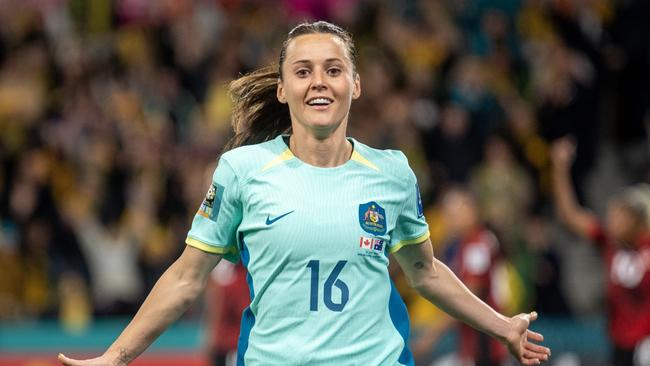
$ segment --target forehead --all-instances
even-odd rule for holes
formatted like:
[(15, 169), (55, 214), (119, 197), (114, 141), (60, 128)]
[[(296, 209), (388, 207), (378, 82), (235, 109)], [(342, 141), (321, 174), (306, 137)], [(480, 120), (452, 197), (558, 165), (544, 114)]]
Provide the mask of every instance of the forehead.
[(288, 43), (286, 51), (286, 60), (288, 64), (298, 61), (310, 61), (315, 62), (329, 59), (336, 58), (349, 62), (349, 56), (347, 53), (347, 48), (343, 40), (332, 34), (318, 33), (316, 34), (309, 34), (301, 35), (293, 39)]
[(607, 207), (610, 214), (612, 213), (616, 213), (618, 214), (622, 213), (627, 214), (631, 214), (632, 212), (627, 204), (619, 198), (613, 198), (608, 201), (608, 203)]
[(449, 192), (443, 199), (443, 209), (448, 210), (475, 210), (476, 205), (471, 195), (463, 192)]

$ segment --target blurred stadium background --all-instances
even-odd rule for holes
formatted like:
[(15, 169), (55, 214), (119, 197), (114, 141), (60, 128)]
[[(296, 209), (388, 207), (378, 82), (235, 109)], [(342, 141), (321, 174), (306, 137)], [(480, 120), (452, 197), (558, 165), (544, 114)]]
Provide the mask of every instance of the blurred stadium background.
[[(545, 332), (555, 365), (605, 365), (611, 345), (606, 335), (603, 264), (597, 251), (568, 233), (557, 222), (550, 199), (549, 142), (558, 137), (571, 134), (579, 144), (573, 174), (580, 202), (602, 215), (609, 196), (622, 186), (650, 180), (648, 137), (650, 94), (650, 3), (646, 0), (292, 0), (274, 1), (252, 0), (0, 0), (0, 365), (54, 366), (56, 353), (96, 355), (116, 337), (160, 274), (180, 254), (192, 217), (205, 192), (219, 152), (230, 135), (227, 83), (238, 75), (275, 61), (285, 33), (300, 20), (331, 19), (354, 33), (359, 53), (363, 97), (353, 105), (349, 134), (374, 147), (403, 149), (418, 176), (438, 256), (444, 258), (454, 245), (447, 240), (444, 213), (440, 208), (441, 189), (450, 184), (463, 184), (477, 193), (481, 217), (497, 235), (507, 268), (500, 281), (507, 285), (500, 300), (508, 313), (537, 309), (542, 318), (533, 328)], [(217, 296), (238, 293), (237, 267), (219, 266), (207, 295), (155, 344), (135, 365), (209, 365), (209, 353), (230, 350), (229, 340), (215, 339), (214, 334), (237, 334), (228, 321), (238, 324), (236, 296)], [(440, 314), (404, 289), (413, 322), (413, 334), (440, 321)], [(431, 345), (427, 361), (434, 361), (457, 346), (453, 330)]]

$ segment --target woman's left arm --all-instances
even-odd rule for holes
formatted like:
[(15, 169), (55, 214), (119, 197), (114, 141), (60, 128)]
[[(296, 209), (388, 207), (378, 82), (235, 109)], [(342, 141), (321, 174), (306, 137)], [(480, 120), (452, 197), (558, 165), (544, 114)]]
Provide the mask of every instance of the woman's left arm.
[(431, 242), (427, 240), (419, 244), (407, 245), (393, 254), (405, 273), (411, 286), (422, 296), (449, 314), (473, 327), (494, 337), (506, 345), (513, 356), (524, 365), (535, 365), (547, 360), (550, 355), (550, 349), (536, 344), (530, 341), (543, 342), (543, 336), (528, 329), (530, 322), (536, 320), (537, 316), (535, 312), (509, 317), (500, 314), (473, 294), (454, 274), (445, 264), (434, 258)]

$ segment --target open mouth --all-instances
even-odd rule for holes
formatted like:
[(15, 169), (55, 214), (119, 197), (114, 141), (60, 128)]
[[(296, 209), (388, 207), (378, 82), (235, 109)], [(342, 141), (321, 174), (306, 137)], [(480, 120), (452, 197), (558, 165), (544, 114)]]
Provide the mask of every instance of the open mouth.
[(307, 101), (307, 104), (311, 106), (318, 106), (322, 107), (330, 105), (333, 101), (334, 100), (324, 97), (315, 97), (317, 98), (312, 98)]

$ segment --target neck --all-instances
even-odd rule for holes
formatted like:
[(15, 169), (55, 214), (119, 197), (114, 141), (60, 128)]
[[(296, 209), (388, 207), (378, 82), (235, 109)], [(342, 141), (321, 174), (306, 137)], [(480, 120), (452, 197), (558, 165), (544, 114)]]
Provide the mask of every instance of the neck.
[(307, 164), (319, 167), (335, 167), (343, 164), (349, 160), (351, 156), (353, 147), (351, 143), (345, 138), (345, 129), (339, 128), (329, 135), (323, 138), (317, 137), (301, 129), (294, 129), (289, 142), (289, 146), (293, 154), (299, 159)]

